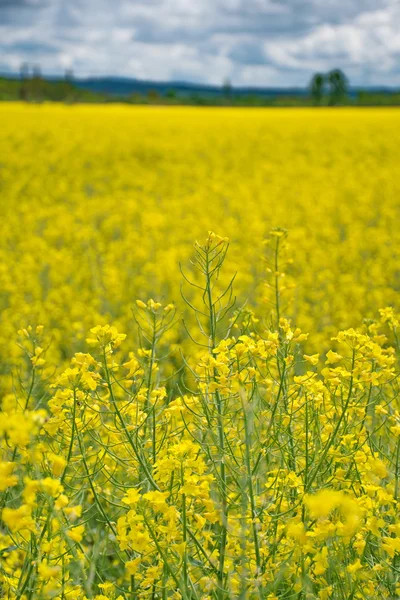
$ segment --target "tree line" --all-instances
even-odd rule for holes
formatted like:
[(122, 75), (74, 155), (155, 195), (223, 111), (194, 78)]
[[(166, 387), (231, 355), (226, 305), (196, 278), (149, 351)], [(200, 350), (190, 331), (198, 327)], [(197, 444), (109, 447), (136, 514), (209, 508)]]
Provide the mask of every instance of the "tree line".
[(349, 84), (346, 75), (339, 69), (334, 69), (326, 73), (315, 73), (309, 84), (307, 93), (290, 91), (286, 93), (275, 94), (260, 90), (249, 90), (245, 92), (234, 88), (228, 79), (211, 93), (204, 92), (201, 88), (187, 91), (172, 87), (162, 90), (156, 86), (146, 90), (123, 94), (113, 91), (98, 91), (85, 87), (80, 81), (75, 81), (71, 70), (66, 71), (64, 78), (50, 80), (43, 76), (39, 67), (29, 68), (24, 64), (21, 68), (19, 78), (0, 77), (0, 101), (48, 102), (85, 103), (100, 103), (121, 102), (131, 104), (177, 105), (220, 106), (261, 106), (269, 107), (322, 106), (354, 105), (367, 106), (400, 106), (400, 92), (360, 90), (349, 93)]
[(339, 69), (334, 69), (327, 73), (316, 73), (312, 78), (310, 85), (310, 92), (312, 100), (315, 105), (327, 104), (333, 106), (345, 103), (348, 96), (348, 80), (344, 73)]

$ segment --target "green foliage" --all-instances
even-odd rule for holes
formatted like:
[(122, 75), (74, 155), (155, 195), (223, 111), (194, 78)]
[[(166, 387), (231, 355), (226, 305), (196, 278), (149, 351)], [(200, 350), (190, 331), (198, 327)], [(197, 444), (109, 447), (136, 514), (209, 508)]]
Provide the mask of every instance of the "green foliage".
[(220, 106), (255, 107), (271, 106), (276, 107), (356, 105), (365, 106), (400, 106), (400, 92), (376, 91), (359, 91), (355, 97), (349, 97), (347, 78), (340, 70), (336, 69), (327, 74), (316, 73), (309, 84), (309, 96), (291, 93), (284, 96), (262, 95), (258, 93), (236, 94), (229, 81), (226, 81), (219, 94), (209, 95), (197, 91), (184, 95), (172, 88), (163, 95), (153, 88), (147, 94), (135, 93), (125, 96), (90, 91), (77, 86), (71, 77), (67, 77), (63, 80), (47, 80), (41, 77), (40, 71), (30, 77), (23, 72), (21, 79), (0, 77), (0, 101), (51, 102), (80, 103), (103, 103), (116, 102), (130, 104)]
[(314, 105), (320, 105), (322, 101), (324, 93), (325, 79), (324, 75), (320, 73), (316, 73), (311, 80), (310, 89), (311, 94)]

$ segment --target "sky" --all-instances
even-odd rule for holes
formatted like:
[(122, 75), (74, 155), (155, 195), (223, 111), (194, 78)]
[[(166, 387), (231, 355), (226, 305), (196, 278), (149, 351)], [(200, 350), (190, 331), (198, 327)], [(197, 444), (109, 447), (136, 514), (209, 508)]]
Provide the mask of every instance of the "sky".
[(98, 76), (121, 76), (160, 81), (187, 81), (220, 85), (227, 78), (236, 86), (286, 87), (306, 85), (313, 73), (338, 68), (344, 70), (352, 85), (400, 86), (400, 0), (0, 0), (0, 73), (18, 72), (21, 64), (40, 65), (43, 74), (58, 75), (71, 68), (77, 77)]

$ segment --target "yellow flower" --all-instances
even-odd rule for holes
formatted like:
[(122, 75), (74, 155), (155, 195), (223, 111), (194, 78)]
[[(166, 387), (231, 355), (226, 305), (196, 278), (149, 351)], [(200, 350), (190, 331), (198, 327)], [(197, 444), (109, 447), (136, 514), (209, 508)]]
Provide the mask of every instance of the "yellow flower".
[(15, 462), (0, 462), (0, 491), (4, 491), (9, 487), (15, 486), (18, 482), (18, 477), (12, 474), (15, 467)]
[(139, 376), (143, 374), (143, 369), (141, 369), (140, 364), (137, 359), (132, 352), (128, 355), (130, 356), (130, 360), (124, 363), (123, 362), (123, 367), (127, 369), (128, 369), (129, 373), (125, 376), (129, 379), (133, 376)]
[(361, 559), (355, 559), (357, 560), (353, 563), (348, 565), (346, 569), (349, 573), (353, 575), (363, 568), (361, 563), (360, 560)]
[(308, 509), (311, 518), (321, 518), (328, 517), (337, 508), (341, 515), (345, 517), (345, 523), (339, 521), (337, 525), (337, 533), (342, 536), (352, 536), (359, 524), (360, 516), (360, 511), (356, 501), (349, 495), (341, 491), (337, 491), (332, 489), (326, 489), (320, 491), (313, 495), (306, 495), (304, 499), (304, 503)]
[(33, 366), (36, 367), (40, 367), (44, 365), (45, 363), (45, 359), (41, 356), (43, 353), (43, 349), (38, 346), (37, 346), (34, 351), (34, 356), (31, 357), (31, 361)]
[(57, 498), (64, 490), (63, 486), (58, 479), (53, 479), (48, 477), (40, 481), (40, 489), (47, 494), (53, 497), (53, 498)]
[(318, 364), (319, 360), (319, 354), (310, 355), (304, 354), (304, 359), (309, 362), (314, 366), (315, 366)]
[(60, 494), (60, 495), (57, 499), (54, 505), (57, 510), (60, 510), (64, 508), (68, 505), (69, 501), (68, 497), (64, 494)]
[(33, 532), (35, 531), (35, 524), (32, 518), (31, 513), (31, 507), (27, 505), (22, 505), (16, 509), (9, 508), (7, 507), (3, 509), (1, 517), (6, 526), (11, 530), (9, 531), (15, 532), (27, 530)]
[(125, 568), (129, 575), (135, 575), (139, 567), (141, 562), (141, 558), (139, 557), (137, 558), (129, 561), (125, 563)]
[(325, 545), (321, 551), (315, 554), (314, 559), (314, 565), (313, 570), (316, 575), (321, 575), (325, 573), (328, 568), (329, 564), (328, 559), (328, 549)]
[(87, 343), (94, 346), (99, 346), (106, 349), (117, 348), (126, 337), (126, 334), (120, 334), (114, 326), (107, 325), (103, 326), (98, 325), (90, 330), (94, 337), (87, 338)]
[(84, 528), (83, 524), (78, 526), (74, 527), (66, 532), (66, 534), (69, 538), (78, 543), (82, 540), (84, 532)]
[(42, 580), (54, 579), (55, 578), (60, 574), (61, 570), (61, 566), (59, 565), (49, 565), (47, 560), (43, 560), (39, 565), (38, 567), (38, 571), (40, 576)]
[(330, 489), (325, 490), (322, 490), (313, 495), (307, 495), (304, 499), (304, 503), (308, 509), (312, 518), (326, 517), (336, 508), (342, 504), (344, 496), (343, 492)]
[(326, 355), (326, 364), (334, 364), (340, 361), (343, 357), (339, 354), (331, 350), (329, 350)]
[(382, 546), (383, 548), (389, 555), (392, 559), (394, 557), (395, 553), (400, 553), (400, 537), (384, 537), (382, 542)]
[(61, 476), (64, 470), (67, 463), (66, 459), (63, 456), (52, 453), (51, 452), (48, 456), (49, 462), (50, 460), (52, 472), (54, 476), (59, 477)]
[(307, 543), (307, 538), (304, 525), (302, 522), (294, 522), (287, 525), (286, 530), (286, 535), (289, 537), (294, 539), (301, 544)]
[(122, 502), (130, 506), (134, 505), (138, 502), (141, 497), (141, 495), (140, 490), (132, 488), (127, 491), (127, 492), (125, 496), (122, 500)]
[[(400, 538), (396, 459), (400, 434), (399, 365), (398, 281), (400, 272), (397, 173), (400, 110), (241, 110), (139, 107), (114, 104), (98, 106), (2, 102), (1, 106), (0, 339), (1, 440), (0, 489), (4, 509), (0, 529), (1, 588), (4, 595), (86, 600), (89, 592), (99, 600), (123, 600), (121, 596), (175, 598), (187, 595), (207, 600), (223, 596), (276, 599), (283, 594), (306, 595), (321, 600), (400, 597), (392, 576)], [(132, 352), (117, 361), (114, 355), (125, 337), (127, 331)], [(21, 92), (44, 87), (36, 78), (14, 84)], [(229, 309), (235, 298), (248, 299), (250, 308)], [(228, 255), (228, 239), (209, 230), (220, 225), (232, 240)], [(292, 233), (272, 228), (274, 223), (291, 223)], [(93, 353), (82, 352), (87, 330)], [(183, 320), (173, 325), (175, 310)], [(329, 146), (323, 140), (334, 129)], [(96, 561), (97, 551), (108, 560)], [(327, 175), (336, 185), (326, 187)]]

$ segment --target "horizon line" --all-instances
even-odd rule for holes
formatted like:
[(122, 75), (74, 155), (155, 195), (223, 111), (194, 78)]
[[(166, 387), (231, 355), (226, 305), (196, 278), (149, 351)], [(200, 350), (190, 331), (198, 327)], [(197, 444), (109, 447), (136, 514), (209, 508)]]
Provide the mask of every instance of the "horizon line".
[[(262, 86), (253, 84), (245, 85), (234, 85), (227, 77), (227, 81), (220, 84), (198, 82), (187, 80), (179, 80), (141, 79), (133, 76), (123, 75), (115, 75), (103, 74), (99, 75), (72, 76), (71, 81), (79, 82), (105, 80), (110, 81), (123, 81), (127, 82), (171, 86), (177, 85), (192, 88), (199, 88), (221, 90), (229, 82), (230, 89), (235, 90), (243, 90), (266, 91), (271, 90), (304, 91), (308, 90), (309, 83), (302, 86), (285, 85), (269, 86)], [(388, 90), (393, 91), (400, 90), (400, 86), (366, 84), (350, 85), (349, 83), (348, 90)], [(65, 80), (68, 69), (66, 69), (63, 74), (46, 74), (41, 71), (41, 77), (45, 80), (55, 80), (60, 81)], [(0, 78), (21, 79), (21, 73), (0, 71)]]

